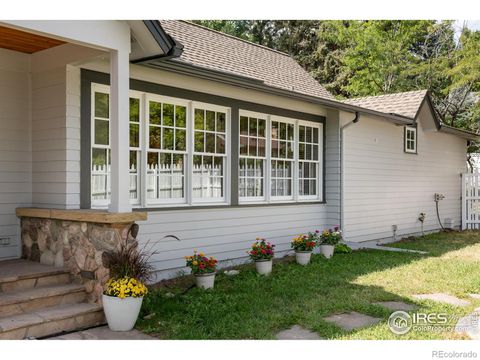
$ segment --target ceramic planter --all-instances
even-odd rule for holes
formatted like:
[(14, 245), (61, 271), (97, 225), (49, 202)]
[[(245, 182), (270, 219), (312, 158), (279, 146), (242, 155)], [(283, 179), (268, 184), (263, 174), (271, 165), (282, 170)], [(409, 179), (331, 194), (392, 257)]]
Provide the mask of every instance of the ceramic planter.
[(270, 260), (259, 260), (255, 261), (255, 264), (257, 272), (262, 275), (269, 275), (272, 271), (272, 266), (273, 262), (270, 258)]
[(296, 262), (301, 265), (305, 265), (309, 264), (311, 257), (312, 251), (296, 251)]
[(320, 245), (320, 253), (322, 254), (328, 259), (332, 257), (334, 253), (335, 246), (333, 245)]
[(102, 295), (102, 299), (104, 311), (109, 328), (113, 331), (127, 331), (132, 330), (138, 317), (142, 303), (144, 297), (127, 297), (123, 299), (116, 297), (106, 295)]
[(217, 274), (214, 272), (212, 273), (200, 274), (196, 274), (195, 276), (196, 286), (199, 288), (206, 289), (210, 289), (214, 287), (215, 275)]

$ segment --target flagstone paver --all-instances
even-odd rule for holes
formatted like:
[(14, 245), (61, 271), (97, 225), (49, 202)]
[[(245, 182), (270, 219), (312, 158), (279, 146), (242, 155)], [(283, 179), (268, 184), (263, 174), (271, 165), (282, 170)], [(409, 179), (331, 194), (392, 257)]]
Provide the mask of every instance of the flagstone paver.
[(480, 299), (480, 294), (470, 293), (472, 294), (468, 294), (470, 297), (477, 300), (478, 299)]
[(480, 308), (476, 308), (474, 312), (462, 318), (460, 318), (456, 325), (455, 330), (456, 333), (468, 335), (471, 339), (476, 340), (480, 340)]
[(276, 334), (276, 339), (279, 340), (320, 340), (322, 339), (318, 334), (314, 332), (304, 328), (298, 325), (295, 325), (289, 329), (283, 330)]
[(389, 309), (389, 310), (396, 311), (409, 311), (418, 309), (419, 308), (415, 305), (399, 301), (384, 301), (380, 302), (374, 302), (373, 304), (382, 306)]
[(367, 327), (375, 324), (381, 321), (381, 319), (367, 315), (356, 312), (348, 312), (350, 313), (345, 313), (333, 315), (323, 318), (328, 322), (330, 322), (347, 331), (351, 331), (357, 329)]
[(466, 306), (470, 305), (470, 302), (445, 293), (434, 293), (432, 294), (422, 294), (414, 295), (412, 296), (416, 299), (423, 300), (430, 300), (457, 306)]
[(139, 331), (134, 329), (134, 330), (123, 332), (116, 332), (112, 331), (106, 326), (98, 327), (76, 332), (71, 333), (55, 337), (50, 338), (50, 340), (154, 340), (156, 339)]

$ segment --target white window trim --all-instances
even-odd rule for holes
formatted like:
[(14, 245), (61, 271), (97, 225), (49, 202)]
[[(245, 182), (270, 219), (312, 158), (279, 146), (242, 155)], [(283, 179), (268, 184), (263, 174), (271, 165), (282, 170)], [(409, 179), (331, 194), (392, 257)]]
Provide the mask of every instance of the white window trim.
[[(231, 189), (231, 109), (227, 107), (211, 104), (132, 90), (129, 91), (130, 97), (140, 98), (140, 139), (139, 148), (134, 148), (140, 151), (140, 160), (138, 178), (138, 194), (137, 199), (132, 199), (131, 203), (135, 207), (147, 208), (178, 207), (189, 207), (193, 205), (209, 206), (222, 205), (230, 205)], [(167, 151), (171, 153), (180, 153), (186, 155), (185, 172), (185, 187), (184, 198), (179, 199), (147, 199), (147, 188), (146, 184), (147, 174), (147, 155), (149, 151), (161, 153), (162, 149), (149, 149), (149, 100), (169, 103), (186, 107), (187, 120), (186, 135), (186, 152)], [(219, 155), (225, 158), (223, 180), (223, 198), (193, 198), (191, 185), (193, 173), (194, 135), (194, 111), (195, 107), (226, 113), (225, 132), (225, 155)], [(110, 145), (99, 145), (94, 144), (95, 106), (95, 92), (102, 92), (110, 94), (110, 86), (96, 83), (91, 83), (91, 116), (90, 121), (91, 127), (89, 157), (90, 168), (91, 167), (92, 147), (110, 149)], [(92, 209), (99, 208), (106, 208), (111, 199), (97, 200), (90, 199)], [(208, 156), (214, 156), (214, 154), (202, 153)], [(109, 144), (110, 144), (110, 132), (109, 134)]]
[[(144, 93), (144, 133), (143, 137), (145, 146), (142, 149), (142, 154), (143, 156), (142, 163), (145, 167), (143, 175), (143, 179), (147, 179), (147, 160), (148, 152), (152, 152), (161, 154), (162, 152), (172, 154), (183, 154), (186, 156), (184, 182), (184, 198), (166, 199), (148, 199), (146, 182), (142, 182), (142, 193), (144, 193), (143, 207), (164, 207), (180, 205), (189, 205), (188, 197), (189, 177), (189, 172), (188, 163), (191, 156), (189, 153), (189, 119), (188, 115), (191, 102), (187, 100), (149, 93)], [(149, 144), (150, 116), (150, 110), (149, 105), (150, 101), (163, 103), (167, 103), (186, 107), (186, 152), (172, 150), (150, 149)]]
[[(299, 120), (297, 126), (298, 127), (302, 125), (314, 128), (318, 128), (318, 160), (302, 160), (298, 159), (297, 163), (297, 167), (301, 160), (302, 161), (316, 163), (317, 165), (317, 172), (316, 176), (317, 182), (317, 186), (316, 191), (317, 195), (304, 195), (300, 196), (298, 193), (298, 201), (317, 201), (322, 200), (323, 195), (322, 191), (323, 187), (323, 124), (321, 123), (310, 122), (302, 120)], [(299, 131), (297, 131), (297, 147), (299, 142)], [(298, 185), (298, 174), (299, 170), (297, 169), (297, 187)]]
[[(405, 126), (404, 135), (404, 151), (407, 153), (417, 154), (417, 128), (408, 126)], [(408, 132), (413, 132), (414, 136), (414, 138), (413, 143), (414, 147), (413, 149), (409, 149), (408, 146), (408, 135), (407, 137)]]
[[(264, 165), (263, 188), (263, 196), (251, 196), (239, 197), (239, 204), (263, 204), (267, 202), (269, 197), (269, 192), (268, 194), (269, 186), (266, 185), (269, 184), (268, 163), (268, 156), (270, 149), (271, 144), (269, 143), (270, 125), (270, 115), (263, 113), (256, 112), (245, 110), (239, 109), (239, 127), (240, 125), (240, 117), (249, 117), (266, 120), (265, 137), (265, 157), (256, 157), (250, 156), (240, 155), (240, 130), (239, 128), (238, 151), (238, 158), (255, 159), (259, 159), (264, 161)], [(266, 181), (268, 176), (268, 182)], [(239, 167), (239, 164), (236, 165)]]
[[(265, 159), (264, 193), (264, 197), (239, 197), (239, 204), (265, 204), (311, 202), (323, 201), (323, 171), (324, 161), (323, 157), (324, 127), (322, 123), (295, 119), (240, 109), (239, 112), (239, 121), (241, 116), (261, 118), (266, 118), (267, 122), (266, 127), (266, 154)], [(271, 160), (285, 160), (287, 159), (272, 158), (271, 153), (271, 131), (272, 121), (276, 121), (294, 124), (294, 129), (295, 133), (294, 140), (294, 156), (292, 160), (294, 164), (292, 169), (293, 173), (292, 180), (292, 196), (271, 196)], [(317, 195), (300, 196), (298, 187), (299, 171), (299, 163), (300, 161), (298, 152), (299, 140), (299, 125), (303, 125), (311, 127), (315, 127), (319, 129), (318, 152), (317, 190)], [(240, 153), (240, 140), (238, 146), (239, 159), (241, 158)], [(240, 137), (240, 131), (238, 135)]]

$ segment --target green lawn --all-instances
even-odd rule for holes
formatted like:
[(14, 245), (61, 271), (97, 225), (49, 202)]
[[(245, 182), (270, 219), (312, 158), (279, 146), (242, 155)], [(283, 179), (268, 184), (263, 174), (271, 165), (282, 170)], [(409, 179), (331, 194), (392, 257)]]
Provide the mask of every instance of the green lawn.
[[(433, 333), (412, 331), (402, 337), (391, 333), (386, 323), (391, 311), (371, 303), (378, 301), (399, 300), (418, 304), (422, 312), (446, 313), (461, 317), (471, 312), (480, 305), (480, 301), (469, 299), (467, 293), (480, 293), (480, 232), (454, 232), (428, 235), (423, 237), (405, 240), (394, 245), (398, 247), (428, 251), (428, 255), (371, 250), (357, 251), (350, 254), (337, 254), (330, 261), (318, 255), (312, 257), (312, 263), (305, 267), (297, 265), (291, 257), (274, 265), (274, 271), (270, 277), (258, 276), (251, 265), (238, 267), (243, 271), (233, 278), (218, 274), (213, 292), (190, 287), (193, 283), (193, 277), (187, 277), (164, 284), (152, 291), (145, 300), (137, 327), (143, 331), (165, 339), (272, 339), (278, 331), (297, 324), (317, 332), (322, 337), (330, 339), (457, 339), (461, 337), (449, 331)], [(347, 311), (355, 311), (382, 318), (382, 322), (374, 326), (348, 333), (322, 320), (326, 316)], [(428, 301), (414, 301), (410, 295), (429, 292), (445, 292), (471, 301), (471, 306), (461, 308)], [(143, 316), (154, 313), (153, 317), (145, 320)], [(175, 297), (166, 297), (167, 292), (175, 293)]]

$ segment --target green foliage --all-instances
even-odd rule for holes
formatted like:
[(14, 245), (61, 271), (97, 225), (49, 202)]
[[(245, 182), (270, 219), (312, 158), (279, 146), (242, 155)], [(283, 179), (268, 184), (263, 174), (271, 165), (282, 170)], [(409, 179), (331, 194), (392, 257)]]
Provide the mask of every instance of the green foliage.
[(352, 249), (347, 245), (343, 243), (342, 243), (335, 245), (335, 249), (334, 252), (338, 254), (347, 254), (352, 252)]
[[(196, 21), (203, 25), (290, 54), (316, 79), (338, 98), (346, 98), (424, 89), (428, 89), (431, 93), (440, 118), (446, 124), (476, 132), (479, 126), (480, 114), (479, 94), (480, 90), (480, 32), (464, 29), (459, 39), (455, 40), (455, 33), (452, 21), (417, 20), (326, 21), (310, 20), (239, 20), (233, 21), (216, 20), (212, 21)], [(469, 151), (476, 151), (478, 146), (473, 144)]]
[[(410, 253), (370, 250), (356, 251), (349, 255), (338, 255), (329, 260), (314, 254), (308, 266), (295, 266), (293, 258), (276, 262), (270, 277), (259, 277), (252, 265), (242, 266), (239, 274), (233, 277), (222, 274), (217, 275), (214, 291), (203, 291), (193, 287), (193, 277), (184, 277), (155, 288), (147, 295), (142, 306), (142, 314), (137, 322), (137, 328), (164, 339), (273, 339), (276, 333), (295, 325), (310, 329), (326, 339), (438, 339), (453, 339), (456, 335), (448, 328), (442, 331), (413, 330), (401, 337), (392, 333), (386, 323), (392, 311), (374, 303), (381, 301), (395, 301), (414, 302), (422, 313), (446, 313), (452, 316), (462, 317), (480, 306), (480, 300), (468, 298), (471, 304), (465, 307), (457, 307), (429, 301), (417, 301), (412, 298), (413, 294), (444, 292), (467, 299), (469, 293), (479, 292), (480, 276), (479, 261), (480, 241), (479, 232), (459, 232), (433, 234), (403, 242), (401, 247), (429, 251), (427, 255)], [(328, 315), (354, 311), (383, 319), (378, 324), (350, 332), (345, 331), (324, 320)]]

